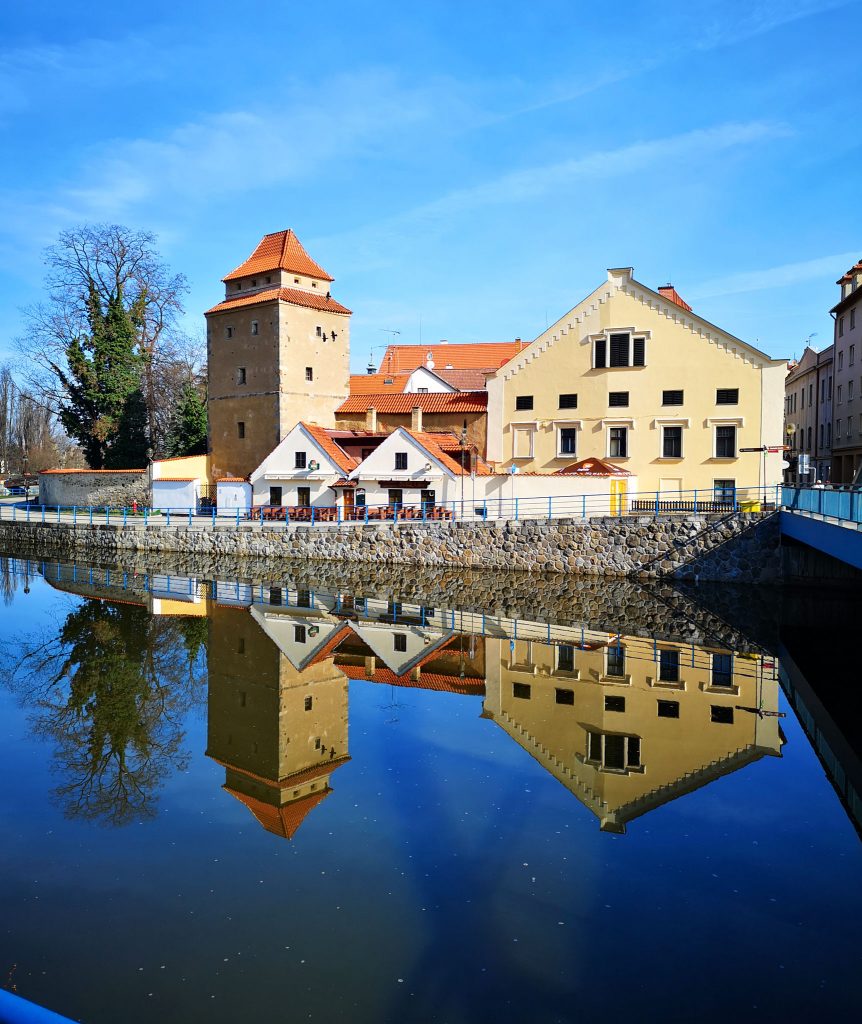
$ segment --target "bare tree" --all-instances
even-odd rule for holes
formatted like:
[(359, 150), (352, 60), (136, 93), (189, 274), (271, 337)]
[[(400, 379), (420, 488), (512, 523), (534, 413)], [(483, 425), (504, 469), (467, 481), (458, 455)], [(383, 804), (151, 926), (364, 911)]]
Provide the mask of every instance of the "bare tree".
[(165, 405), (172, 390), (163, 388), (166, 365), (183, 364), (182, 354), (189, 344), (177, 325), (183, 312), (182, 297), (188, 288), (184, 275), (172, 273), (157, 253), (155, 236), (151, 232), (135, 231), (122, 225), (87, 225), (63, 232), (45, 254), (47, 301), (23, 310), (28, 326), (28, 333), (18, 340), (19, 350), (25, 358), (24, 372), (27, 390), (56, 413), (66, 397), (64, 382), (68, 377), (67, 351), (72, 343), (88, 336), (88, 301), (93, 287), (104, 308), (119, 297), (126, 308), (136, 310), (137, 350), (142, 359), (142, 388), (146, 404), (150, 443), (158, 451), (164, 442)]

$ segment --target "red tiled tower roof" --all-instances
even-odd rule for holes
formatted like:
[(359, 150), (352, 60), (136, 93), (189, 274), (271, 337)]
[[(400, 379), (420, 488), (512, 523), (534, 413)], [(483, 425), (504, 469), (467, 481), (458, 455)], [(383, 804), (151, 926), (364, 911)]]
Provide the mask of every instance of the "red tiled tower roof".
[(321, 790), (307, 795), (282, 806), (275, 806), (224, 785), (225, 790), (246, 806), (266, 831), (283, 838), (291, 839), (297, 831), (310, 811), (325, 799), (333, 791), (327, 786)]
[(265, 235), (250, 257), (238, 267), (223, 278), (224, 282), (276, 270), (283, 270), (327, 281), (334, 280), (323, 268), (310, 257), (292, 230), (289, 229)]
[(246, 295), (227, 299), (206, 311), (206, 315), (240, 307), (250, 306), (276, 300), (315, 309), (347, 315), (351, 314), (351, 310), (330, 297), (294, 288), (271, 288)]

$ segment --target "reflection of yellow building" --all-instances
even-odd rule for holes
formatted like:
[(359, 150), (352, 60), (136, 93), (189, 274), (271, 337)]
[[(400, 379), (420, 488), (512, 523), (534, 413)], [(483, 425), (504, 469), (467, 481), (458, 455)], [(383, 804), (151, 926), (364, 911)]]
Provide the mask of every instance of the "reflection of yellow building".
[(336, 641), (339, 627), (323, 626), (314, 616), (288, 615), (286, 609), (257, 605), (252, 611), (215, 605), (211, 609), (209, 640), (209, 680), (208, 755), (226, 768), (225, 789), (246, 805), (266, 830), (291, 839), (309, 812), (331, 792), (329, 784), (333, 771), (348, 760), (347, 679), (325, 655), (325, 646)]
[(677, 643), (656, 643), (642, 638), (605, 636), (598, 642), (583, 645), (524, 641), (487, 640), (486, 713), (598, 816), (603, 830), (624, 833), (627, 821), (769, 754), (780, 756), (783, 739), (776, 717), (759, 713), (777, 711), (778, 683), (772, 661)]

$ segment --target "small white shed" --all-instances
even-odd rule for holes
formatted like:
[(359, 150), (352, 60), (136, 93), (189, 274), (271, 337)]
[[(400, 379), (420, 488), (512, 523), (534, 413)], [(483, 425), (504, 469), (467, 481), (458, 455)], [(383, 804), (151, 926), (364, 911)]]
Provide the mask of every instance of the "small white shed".
[(153, 509), (188, 512), (190, 510), (196, 512), (198, 508), (201, 482), (197, 477), (193, 479), (153, 479), (151, 486), (151, 501)]
[(252, 485), (247, 481), (241, 478), (220, 478), (216, 484), (217, 493), (216, 495), (217, 515), (221, 517), (230, 517), (235, 518), (239, 509), (241, 515), (247, 513), (252, 503)]

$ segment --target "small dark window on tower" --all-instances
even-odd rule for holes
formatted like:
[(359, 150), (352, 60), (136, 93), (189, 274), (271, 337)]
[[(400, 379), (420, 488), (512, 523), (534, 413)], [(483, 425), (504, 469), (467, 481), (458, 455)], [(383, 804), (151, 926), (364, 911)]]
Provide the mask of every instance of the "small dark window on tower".
[(666, 682), (679, 682), (679, 677), (680, 654), (678, 650), (662, 649), (659, 653), (659, 680)]
[(672, 718), (679, 719), (679, 701), (658, 700), (657, 705), (657, 711), (658, 717)]
[(237, 423), (237, 435), (239, 439), (245, 439), (245, 424), (242, 420)]
[(393, 649), (397, 652), (406, 652), (407, 648), (407, 638), (406, 634), (398, 633), (393, 635)]
[(578, 397), (576, 393), (569, 393), (559, 395), (559, 408), (564, 409), (577, 409)]
[(314, 288), (318, 287), (317, 286), (317, 282), (313, 281), (312, 280), (311, 285)]
[(241, 281), (237, 281), (235, 285), (235, 290), (241, 290), (242, 284), (241, 286)]
[(226, 326), (225, 331), (225, 336), (229, 339), (233, 337), (233, 330), (234, 330), (232, 326)]
[(304, 699), (304, 711), (311, 711), (313, 707), (313, 696), (306, 696)]
[(271, 276), (266, 276), (265, 278), (265, 282), (268, 284), (270, 284), (272, 280)]
[(625, 697), (609, 695), (605, 697), (604, 705), (606, 711), (619, 712), (625, 712)]
[(293, 280), (295, 284), (299, 284), (300, 282), (300, 278), (296, 277), (295, 276)]
[(737, 405), (739, 400), (739, 388), (719, 388), (716, 393), (716, 405)]
[(684, 394), (683, 390), (664, 390), (662, 393), (662, 405), (667, 406), (680, 406), (684, 404)]
[(309, 382), (313, 381), (313, 367), (305, 367), (305, 381)]
[(237, 371), (237, 385), (246, 385), (246, 367), (239, 367)]
[(629, 404), (629, 391), (621, 391), (617, 392), (609, 392), (609, 407), (627, 407)]
[(574, 671), (575, 661), (574, 646), (567, 644), (560, 644), (557, 649), (557, 667), (558, 671), (570, 672)]
[(322, 337), (322, 329), (321, 325), (317, 325), (316, 328), (316, 336), (318, 337)]
[(245, 637), (239, 637), (237, 645), (237, 654), (245, 654)]
[(531, 688), (530, 684), (520, 683), (513, 683), (513, 697), (521, 699), (531, 699)]
[(256, 319), (251, 322), (251, 335), (259, 335), (259, 323)]
[(516, 397), (515, 408), (519, 411), (528, 411), (533, 409), (534, 405), (533, 395), (520, 395)]
[(555, 690), (555, 704), (574, 706), (574, 690), (557, 688)]

